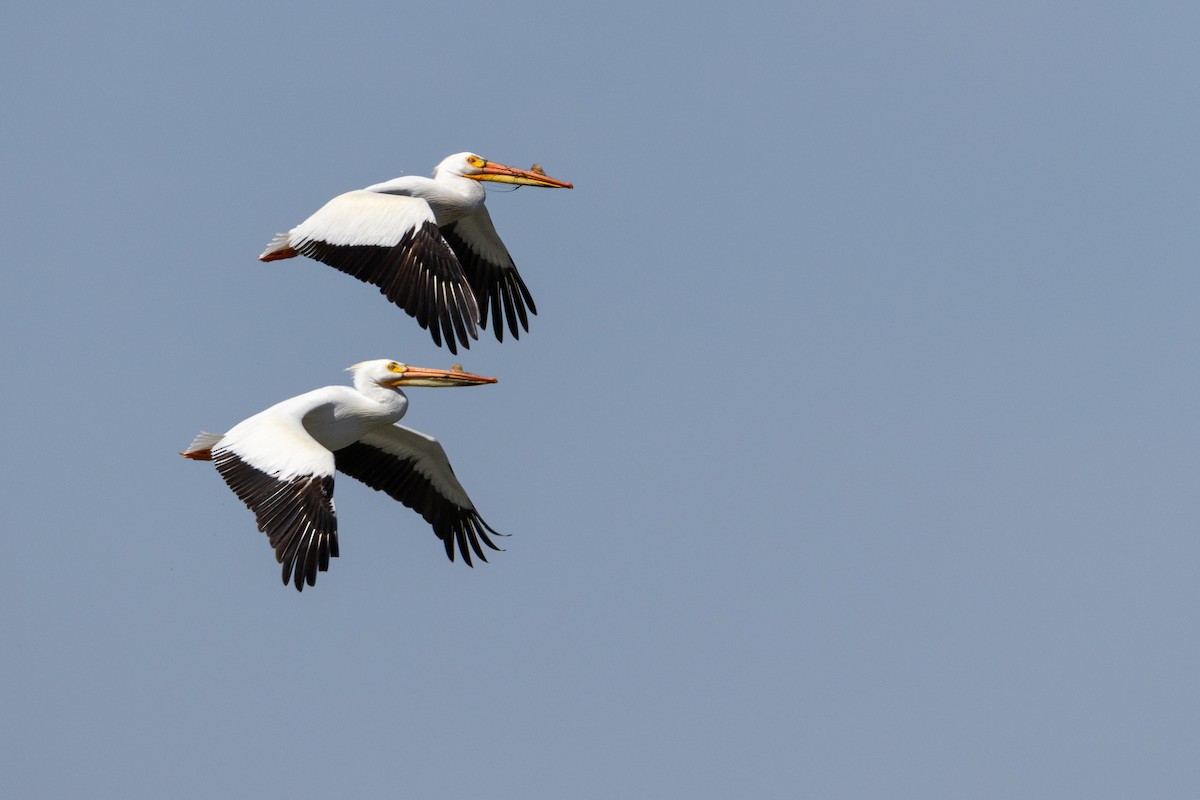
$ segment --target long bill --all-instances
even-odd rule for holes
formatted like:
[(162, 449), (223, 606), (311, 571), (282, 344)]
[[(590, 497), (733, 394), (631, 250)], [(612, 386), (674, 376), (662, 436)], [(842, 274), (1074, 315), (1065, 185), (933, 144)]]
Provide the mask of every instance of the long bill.
[(466, 176), (478, 180), (513, 184), (538, 186), (548, 188), (573, 188), (573, 184), (552, 178), (538, 171), (525, 170), (508, 166), (494, 162), (489, 161), (484, 164), (480, 172)]
[(465, 372), (458, 364), (448, 370), (418, 367), (405, 365), (404, 372), (396, 377), (387, 381), (384, 385), (395, 386), (449, 387), (478, 385), (498, 382), (496, 378), (477, 375)]

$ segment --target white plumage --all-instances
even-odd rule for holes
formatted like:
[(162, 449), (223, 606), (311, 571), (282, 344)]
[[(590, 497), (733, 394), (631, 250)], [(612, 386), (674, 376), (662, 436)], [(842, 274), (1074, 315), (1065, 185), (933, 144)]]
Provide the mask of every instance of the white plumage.
[(528, 332), (528, 315), (537, 313), (534, 301), (484, 207), (485, 193), (480, 181), (570, 189), (573, 185), (546, 176), (539, 168), (523, 170), (488, 161), (471, 153), (459, 153), (445, 158), (434, 170), (433, 179), (410, 175), (337, 196), (291, 231), (277, 235), (259, 258), (266, 262), (305, 254), (375, 286), (430, 331), (434, 342), (457, 352), (456, 342), (468, 348), (471, 338), (478, 338), (477, 327), (486, 327), (490, 308), (496, 339), (503, 341), (502, 316), (514, 338), (519, 338), (518, 324)]
[(414, 367), (392, 360), (374, 360), (353, 365), (354, 386), (326, 386), (283, 401), (235, 425), (225, 434), (201, 433), (181, 455), (198, 460), (213, 460), (223, 479), (255, 514), (259, 530), (267, 534), (282, 567), (283, 583), (293, 582), (298, 590), (315, 584), (317, 571), (327, 571), (330, 558), (338, 555), (337, 524), (333, 501), (334, 472), (340, 471), (386, 493), (421, 514), (432, 526), (453, 562), (456, 548), (471, 566), (471, 552), (486, 562), (481, 544), (498, 551), (488, 534), (500, 535), (482, 520), (454, 473), (443, 448), (434, 438), (397, 424), (409, 403), (400, 386), (460, 386), (494, 383), (496, 379), (465, 373), (459, 368), (438, 370)]

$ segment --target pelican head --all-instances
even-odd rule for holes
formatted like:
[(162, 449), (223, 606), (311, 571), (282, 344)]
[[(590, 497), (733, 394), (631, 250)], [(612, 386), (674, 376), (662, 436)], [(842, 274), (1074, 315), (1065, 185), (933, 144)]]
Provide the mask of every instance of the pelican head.
[(545, 175), (540, 169), (524, 170), (489, 161), (477, 155), (467, 152), (463, 152), (445, 158), (434, 170), (434, 177), (443, 172), (479, 181), (487, 181), (552, 188), (573, 188), (573, 184), (557, 180)]
[(396, 388), (404, 386), (441, 387), (478, 385), (498, 382), (495, 378), (466, 373), (457, 363), (447, 370), (418, 367), (387, 359), (381, 359), (362, 362), (347, 368), (354, 376), (356, 385), (361, 381), (372, 382), (383, 387)]

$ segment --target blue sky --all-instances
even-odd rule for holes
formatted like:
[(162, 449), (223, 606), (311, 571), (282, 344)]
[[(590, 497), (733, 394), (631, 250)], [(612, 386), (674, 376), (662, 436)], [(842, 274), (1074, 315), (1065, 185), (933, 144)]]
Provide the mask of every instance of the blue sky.
[[(3, 794), (14, 797), (415, 796), (432, 798), (795, 797), (1175, 797), (1200, 791), (1197, 606), (1200, 350), (1197, 11), (1185, 4), (1011, 3), (608, 5), (120, 4), (13, 10), (0, 33), (6, 291), (0, 297), (6, 431), (6, 558), (0, 561)], [(176, 455), (199, 429), (220, 430), (282, 398), (346, 379), (345, 366), (381, 356), (498, 376), (498, 385), (451, 392), (412, 390), (406, 424), (439, 437), (484, 518), (511, 537), (487, 566), (452, 565), (417, 515), (347, 478), (337, 482), (342, 554), (312, 592), (284, 589), (265, 537), (211, 468)], [(461, 149), (575, 182), (575, 191), (492, 192), (488, 206), (541, 312), (518, 343), (485, 338), (454, 358), (370, 288), (312, 261), (256, 262), (265, 243), (340, 192), (432, 167)]]

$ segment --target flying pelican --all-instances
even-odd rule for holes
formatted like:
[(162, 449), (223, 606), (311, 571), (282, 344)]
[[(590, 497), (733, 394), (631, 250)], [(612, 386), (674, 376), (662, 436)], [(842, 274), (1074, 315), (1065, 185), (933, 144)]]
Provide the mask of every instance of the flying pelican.
[(378, 287), (383, 294), (428, 329), (439, 347), (444, 337), (451, 352), (457, 354), (456, 339), (466, 348), (478, 334), (475, 326), (486, 327), (490, 305), (496, 339), (502, 341), (501, 310), (514, 339), (519, 338), (517, 323), (528, 332), (527, 312), (537, 314), (534, 302), (512, 259), (497, 234), (485, 205), (484, 181), (555, 188), (573, 188), (572, 184), (548, 177), (536, 163), (531, 170), (512, 168), (466, 152), (448, 156), (435, 168), (432, 179), (418, 176), (401, 177), (337, 196), (295, 228), (277, 235), (258, 258), (265, 262), (305, 255)]
[(256, 516), (259, 531), (267, 534), (282, 568), (283, 584), (293, 581), (297, 591), (315, 584), (317, 571), (327, 571), (330, 558), (338, 556), (337, 527), (333, 499), (335, 469), (385, 493), (422, 515), (443, 543), (449, 560), (455, 560), (455, 543), (468, 566), (472, 566), (470, 550), (486, 562), (480, 542), (497, 551), (487, 532), (502, 536), (483, 521), (454, 474), (444, 450), (434, 438), (395, 423), (404, 415), (409, 403), (400, 386), (461, 386), (495, 383), (497, 379), (466, 373), (457, 364), (449, 370), (425, 369), (386, 359), (361, 362), (347, 369), (353, 373), (353, 386), (328, 386), (287, 399), (243, 421), (224, 434), (200, 433), (181, 455), (194, 460), (212, 460), (223, 479)]

